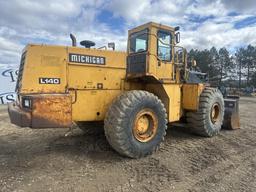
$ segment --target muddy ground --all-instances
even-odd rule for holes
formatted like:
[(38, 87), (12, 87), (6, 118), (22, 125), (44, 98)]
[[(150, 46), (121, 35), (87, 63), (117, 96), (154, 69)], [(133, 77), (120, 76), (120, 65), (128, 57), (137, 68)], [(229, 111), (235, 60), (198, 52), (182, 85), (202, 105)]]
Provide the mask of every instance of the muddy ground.
[(5, 106), (1, 106), (0, 111), (0, 191), (59, 191), (63, 192), (78, 191), (108, 191), (112, 192), (137, 191), (155, 192), (160, 191), (187, 191), (191, 192), (198, 191), (225, 191), (229, 192), (238, 191), (256, 191), (256, 98), (242, 98), (240, 102), (240, 109), (242, 129), (234, 131), (222, 131), (220, 135), (213, 138), (204, 138), (192, 135), (184, 128), (169, 128), (166, 138), (159, 151), (151, 156), (136, 160), (122, 157), (110, 148), (103, 134), (85, 134), (77, 128), (72, 136), (64, 137), (66, 129), (48, 129), (42, 130), (20, 129), (10, 124)]

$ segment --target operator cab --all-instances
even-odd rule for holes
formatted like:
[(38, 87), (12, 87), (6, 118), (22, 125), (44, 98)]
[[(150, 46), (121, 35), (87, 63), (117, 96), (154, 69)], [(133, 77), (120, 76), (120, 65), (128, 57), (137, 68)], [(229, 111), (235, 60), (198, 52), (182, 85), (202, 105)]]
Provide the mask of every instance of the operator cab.
[[(174, 63), (176, 63), (176, 45), (179, 41), (179, 32), (175, 32), (180, 29), (178, 27), (174, 28), (160, 24), (151, 22), (140, 26), (128, 31), (128, 45), (127, 50), (128, 54), (127, 59), (127, 79), (139, 79), (159, 81), (176, 81), (175, 76), (175, 71), (176, 69)], [(185, 61), (182, 62), (185, 63)]]

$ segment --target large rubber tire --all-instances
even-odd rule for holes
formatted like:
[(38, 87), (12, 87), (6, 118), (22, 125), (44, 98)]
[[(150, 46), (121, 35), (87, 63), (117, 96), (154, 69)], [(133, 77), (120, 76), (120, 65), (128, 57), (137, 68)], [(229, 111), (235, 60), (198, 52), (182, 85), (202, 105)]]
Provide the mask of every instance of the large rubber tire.
[[(199, 107), (198, 111), (194, 112), (188, 112), (186, 116), (187, 116), (187, 121), (192, 132), (193, 132), (198, 135), (209, 137), (210, 137), (214, 136), (218, 134), (221, 128), (223, 122), (224, 112), (224, 100), (222, 95), (220, 91), (216, 88), (205, 88), (200, 96), (199, 103)], [(212, 113), (212, 110), (216, 111), (215, 113)], [(217, 111), (217, 115), (216, 114)]]
[[(167, 116), (165, 108), (162, 102), (158, 98), (158, 97), (146, 91), (135, 90), (133, 91), (126, 92), (121, 95), (113, 102), (108, 111), (104, 123), (104, 128), (106, 137), (110, 145), (118, 152), (122, 155), (127, 156), (133, 158), (138, 158), (146, 156), (157, 150), (161, 142), (163, 141), (166, 134), (167, 124)], [(137, 116), (144, 110), (151, 111), (153, 115), (157, 121), (157, 125), (154, 134), (149, 141), (142, 142), (137, 139), (134, 133), (135, 124), (137, 125), (136, 121)]]
[(103, 127), (104, 125), (102, 121), (92, 121), (88, 122), (78, 121), (80, 122), (76, 122), (76, 123), (79, 129), (80, 128), (84, 133), (88, 134), (92, 134), (94, 135), (98, 134), (102, 134), (104, 133), (104, 129)]

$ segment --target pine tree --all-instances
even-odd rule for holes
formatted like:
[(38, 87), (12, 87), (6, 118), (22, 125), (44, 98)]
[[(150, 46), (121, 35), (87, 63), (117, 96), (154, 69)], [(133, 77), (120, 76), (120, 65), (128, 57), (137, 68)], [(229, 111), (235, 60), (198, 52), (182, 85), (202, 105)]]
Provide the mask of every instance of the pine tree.
[(218, 51), (214, 46), (209, 50), (207, 49), (203, 50), (191, 49), (188, 55), (189, 60), (195, 59), (199, 68), (200, 68), (202, 72), (208, 73), (211, 83), (213, 83), (217, 86), (219, 86), (223, 83), (229, 81), (235, 80), (239, 79), (239, 88), (243, 87), (242, 82), (245, 78), (247, 86), (255, 86), (256, 60), (256, 47), (249, 45), (246, 48), (240, 47), (232, 57), (228, 50), (224, 47)]
[(244, 75), (243, 71), (244, 67), (245, 58), (244, 54), (245, 56), (245, 49), (243, 48), (239, 48), (236, 52), (235, 54), (236, 58), (236, 65), (238, 69), (239, 83), (239, 90), (241, 89), (241, 85), (242, 79)]
[(209, 75), (210, 81), (211, 79), (213, 83), (217, 78), (217, 82), (219, 80), (219, 76), (218, 71), (220, 61), (219, 62), (219, 58), (220, 60), (218, 51), (215, 47), (212, 47), (210, 50), (211, 59), (211, 63), (209, 65)]
[(245, 64), (247, 69), (246, 76), (247, 76), (246, 78), (246, 82), (247, 86), (250, 86), (250, 80), (252, 71), (253, 72), (255, 57), (255, 52), (256, 52), (254, 47), (250, 45), (249, 44), (245, 52)]
[(219, 66), (218, 70), (220, 74), (219, 84), (221, 84), (223, 80), (227, 80), (230, 76), (232, 68), (232, 63), (230, 55), (227, 49), (223, 47), (219, 51)]
[(251, 84), (255, 89), (256, 87), (256, 72), (254, 72), (251, 79)]

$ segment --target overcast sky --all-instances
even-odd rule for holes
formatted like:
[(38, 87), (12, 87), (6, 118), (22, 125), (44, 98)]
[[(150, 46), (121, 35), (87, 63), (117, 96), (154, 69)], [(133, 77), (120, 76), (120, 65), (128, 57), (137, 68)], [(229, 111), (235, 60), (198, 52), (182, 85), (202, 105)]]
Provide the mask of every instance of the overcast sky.
[(181, 29), (181, 44), (189, 49), (193, 48), (200, 49), (208, 48), (215, 46), (218, 48), (225, 46), (231, 51), (235, 50), (239, 47), (249, 44), (256, 45), (256, 0), (219, 0), (215, 1), (211, 0), (137, 0), (82, 0), (0, 0), (0, 65), (13, 64), (19, 64), (21, 51), (26, 44), (31, 43), (57, 44), (62, 45), (70, 45), (69, 33), (71, 32), (77, 36), (78, 41), (87, 39), (95, 41), (97, 47), (104, 45), (108, 42), (115, 42), (118, 50), (125, 50), (127, 38), (127, 30), (138, 25), (151, 21), (174, 26), (180, 25)]

